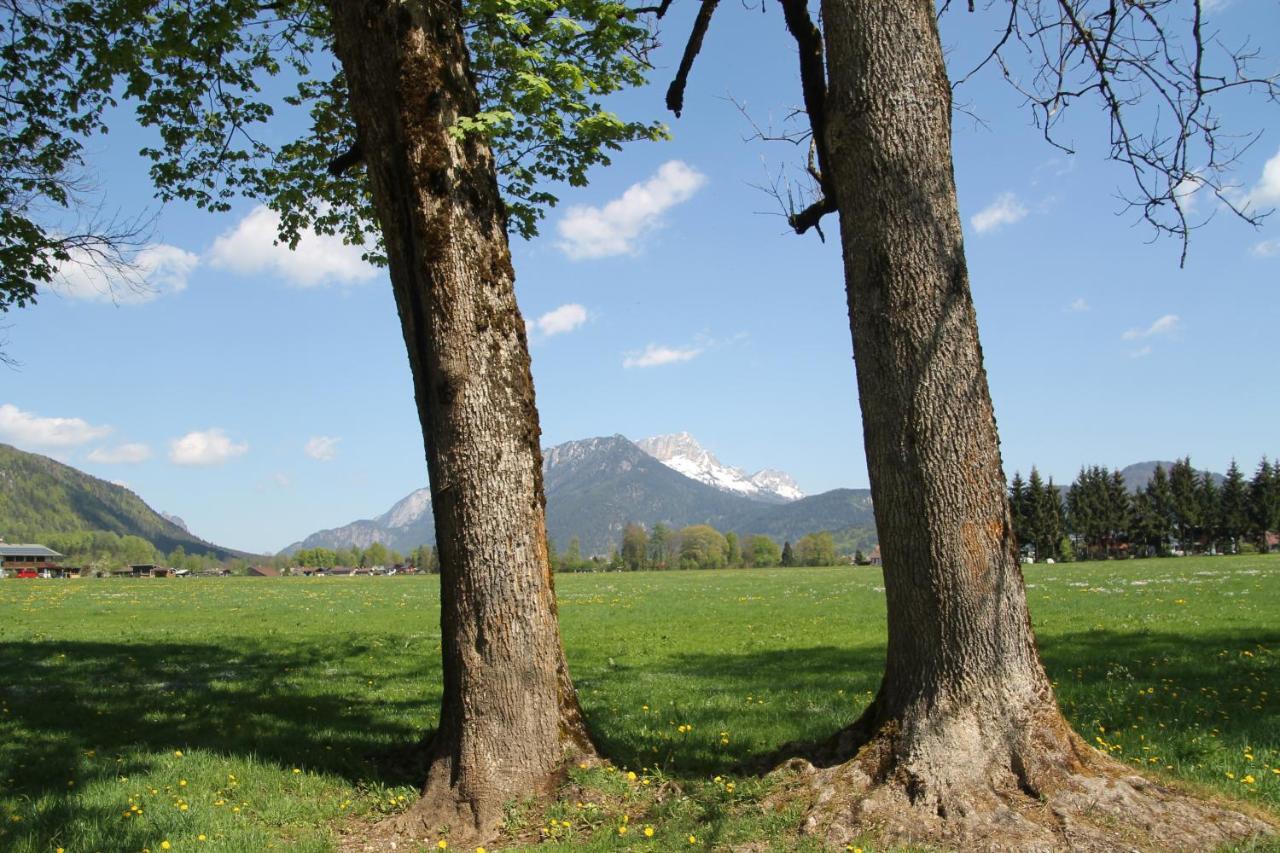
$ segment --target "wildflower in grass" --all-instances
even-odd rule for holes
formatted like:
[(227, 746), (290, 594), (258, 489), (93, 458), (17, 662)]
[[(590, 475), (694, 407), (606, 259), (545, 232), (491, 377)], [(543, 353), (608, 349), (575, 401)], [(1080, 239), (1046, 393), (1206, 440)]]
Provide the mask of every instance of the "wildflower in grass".
[(174, 752), (174, 756), (177, 757), (183, 757), (183, 752), (180, 750), (175, 750)]
[(617, 831), (620, 836), (626, 835), (628, 829), (627, 825), (623, 824), (618, 827)]
[(302, 771), (298, 768), (293, 768), (292, 772), (295, 774), (300, 774)]
[(1225, 776), (1230, 779), (1235, 779), (1236, 777), (1234, 773), (1230, 771), (1226, 771)]
[(442, 850), (447, 849), (448, 845), (447, 840), (442, 839), (437, 842), (437, 848)]
[(645, 826), (643, 832), (646, 837), (649, 838), (653, 837), (654, 833), (654, 830), (652, 826)]
[(197, 840), (202, 842), (207, 841), (207, 836), (202, 833), (197, 836)]
[(733, 793), (735, 789), (735, 783), (729, 782), (724, 785), (726, 793)]
[(171, 849), (171, 843), (167, 840), (163, 840), (160, 845), (161, 850), (167, 850)]
[(690, 845), (694, 845), (698, 842), (696, 836), (692, 834), (688, 836), (687, 840)]
[(628, 771), (626, 775), (628, 780), (633, 782), (637, 780), (637, 776), (634, 771)]
[(180, 779), (179, 784), (180, 787), (186, 787), (188, 783), (186, 779)]
[(1240, 780), (1242, 784), (1253, 785), (1256, 780), (1252, 774), (1247, 774)]

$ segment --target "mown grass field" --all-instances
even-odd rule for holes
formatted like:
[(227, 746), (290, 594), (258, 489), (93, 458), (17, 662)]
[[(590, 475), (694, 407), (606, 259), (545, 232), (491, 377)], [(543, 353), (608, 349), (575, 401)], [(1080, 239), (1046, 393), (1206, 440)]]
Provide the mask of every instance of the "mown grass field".
[[(330, 850), (339, 831), (404, 807), (413, 798), (417, 769), (392, 757), (433, 725), (439, 696), (438, 586), (434, 578), (0, 581), (0, 851)], [(510, 847), (544, 841), (549, 849), (710, 849), (755, 841), (780, 850), (798, 849), (795, 814), (773, 814), (757, 806), (770, 783), (733, 769), (790, 741), (820, 738), (853, 720), (877, 687), (883, 660), (884, 598), (878, 569), (838, 568), (559, 576), (562, 631), (586, 712), (614, 768), (581, 772), (572, 795), (545, 814), (512, 804)], [(1280, 813), (1280, 556), (1199, 558), (1027, 567), (1028, 592), (1044, 658), (1068, 717), (1088, 740), (1137, 767)]]

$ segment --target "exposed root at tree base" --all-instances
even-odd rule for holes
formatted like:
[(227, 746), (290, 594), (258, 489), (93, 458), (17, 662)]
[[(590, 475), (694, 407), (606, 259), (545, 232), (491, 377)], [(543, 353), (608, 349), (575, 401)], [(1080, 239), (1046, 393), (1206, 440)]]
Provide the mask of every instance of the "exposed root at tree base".
[(341, 839), (338, 849), (343, 853), (383, 853), (387, 851), (414, 851), (424, 848), (434, 848), (441, 839), (447, 841), (450, 849), (470, 849), (489, 843), (500, 833), (507, 806), (514, 800), (534, 802), (551, 798), (567, 777), (568, 768), (573, 765), (596, 765), (600, 759), (593, 753), (574, 755), (566, 760), (559, 770), (536, 782), (531, 782), (515, 796), (468, 797), (454, 787), (430, 781), (419, 799), (406, 811), (370, 825), (362, 823), (352, 825), (352, 831)]
[(1144, 777), (1085, 746), (1073, 733), (1069, 758), (1052, 750), (1033, 758), (1013, 752), (1011, 761), (999, 762), (958, 785), (954, 776), (928, 777), (917, 763), (909, 768), (894, 763), (895, 739), (892, 730), (866, 742), (851, 759), (839, 764), (795, 758), (773, 771), (784, 780), (770, 806), (804, 806), (806, 811), (801, 831), (838, 848), (871, 837), (886, 845), (911, 844), (994, 851), (1106, 851), (1207, 850), (1277, 833), (1277, 827), (1257, 817), (1178, 791)]

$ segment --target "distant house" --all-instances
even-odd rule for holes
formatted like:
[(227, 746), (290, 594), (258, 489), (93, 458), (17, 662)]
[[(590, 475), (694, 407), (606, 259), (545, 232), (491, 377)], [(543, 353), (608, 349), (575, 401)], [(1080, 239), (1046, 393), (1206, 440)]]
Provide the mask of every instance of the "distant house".
[(351, 576), (355, 570), (349, 567), (333, 567), (329, 573), (334, 576), (340, 576), (344, 577)]
[(867, 559), (868, 560), (868, 564), (878, 566), (882, 565), (882, 559), (880, 546), (877, 544), (872, 550)]
[(44, 573), (47, 578), (56, 573), (61, 576), (60, 562), (65, 556), (40, 544), (9, 544), (0, 539), (0, 566), (9, 574), (13, 574), (20, 578), (34, 578)]
[(267, 566), (250, 566), (247, 571), (248, 577), (280, 577), (280, 572), (273, 567)]
[(130, 566), (130, 575), (135, 578), (166, 577), (170, 573), (170, 569), (152, 564), (137, 564)]
[(1280, 532), (1267, 531), (1265, 534), (1265, 543), (1268, 551), (1273, 550), (1280, 547)]

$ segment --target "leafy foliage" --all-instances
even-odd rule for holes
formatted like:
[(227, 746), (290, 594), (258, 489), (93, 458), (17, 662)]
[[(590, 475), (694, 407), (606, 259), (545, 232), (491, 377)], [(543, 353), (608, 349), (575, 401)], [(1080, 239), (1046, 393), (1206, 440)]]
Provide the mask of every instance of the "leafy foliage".
[[(160, 2), (153, 0), (6, 0), (0, 6), (0, 125), (0, 311), (34, 302), (38, 285), (50, 282), (64, 262), (128, 261), (120, 242), (134, 232), (89, 221), (78, 231), (62, 219), (81, 210), (87, 200), (88, 145), (130, 106), (138, 123), (157, 132), (155, 141), (142, 149), (160, 200), (181, 199), (213, 211), (225, 211), (238, 195), (260, 200), (281, 214), (280, 236), (293, 247), (308, 227), (365, 247), (368, 260), (381, 261), (380, 241), (362, 169), (329, 171), (328, 164), (355, 144), (345, 81), (332, 55), (328, 6), (309, 0), (231, 0), (222, 3)], [(532, 237), (545, 208), (556, 202), (552, 184), (584, 185), (591, 166), (605, 164), (624, 141), (664, 138), (663, 125), (623, 120), (603, 107), (603, 99), (623, 87), (643, 83), (653, 37), (640, 12), (609, 0), (477, 0), (462, 7), (481, 104), (475, 115), (457, 116), (455, 133), (482, 135), (494, 149), (513, 230)], [(297, 138), (280, 143), (271, 138), (284, 119), (303, 126)]]

